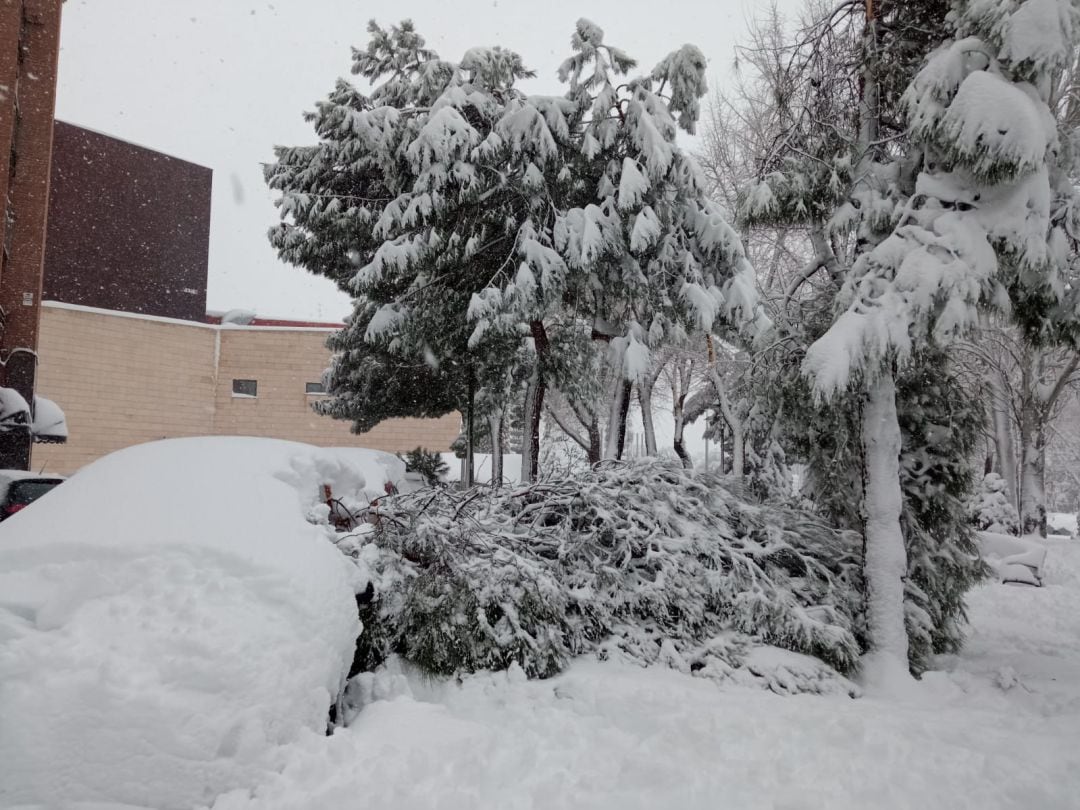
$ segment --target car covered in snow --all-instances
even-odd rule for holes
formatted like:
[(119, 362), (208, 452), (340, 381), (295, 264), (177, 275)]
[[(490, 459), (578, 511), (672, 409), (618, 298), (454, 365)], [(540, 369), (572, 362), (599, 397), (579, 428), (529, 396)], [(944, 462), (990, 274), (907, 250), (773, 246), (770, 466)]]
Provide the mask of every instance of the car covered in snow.
[(5, 520), (23, 509), (50, 491), (64, 481), (64, 477), (52, 475), (44, 475), (30, 471), (16, 470), (0, 470), (0, 521)]
[(355, 566), (334, 544), (335, 533), (327, 523), (326, 489), (346, 503), (364, 504), (405, 468), (392, 456), (362, 449), (326, 449), (293, 442), (244, 437), (167, 439), (127, 448), (93, 462), (48, 495), (49, 504), (28, 509), (0, 530), (0, 807), (78, 805), (189, 808), (230, 790), (243, 788), (272, 760), (276, 747), (325, 732), (330, 708), (343, 689), (360, 630), (356, 600)]

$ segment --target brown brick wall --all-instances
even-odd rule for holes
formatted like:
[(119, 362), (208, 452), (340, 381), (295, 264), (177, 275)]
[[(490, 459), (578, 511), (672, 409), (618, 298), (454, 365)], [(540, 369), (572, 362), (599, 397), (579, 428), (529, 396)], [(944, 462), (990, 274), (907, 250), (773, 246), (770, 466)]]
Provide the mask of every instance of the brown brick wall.
[(44, 268), (44, 299), (108, 309), (191, 320), (201, 322), (205, 314), (211, 204), (212, 170), (67, 123), (55, 121), (48, 225)]
[[(35, 445), (33, 467), (66, 474), (107, 453), (123, 447), (160, 438), (200, 435), (255, 435), (294, 440), (322, 446), (356, 446), (400, 452), (418, 446), (446, 450), (458, 433), (459, 417), (455, 413), (437, 420), (388, 420), (362, 436), (351, 434), (347, 423), (316, 415), (309, 406), (314, 397), (305, 394), (305, 382), (317, 382), (328, 362), (324, 331), (300, 329), (222, 328), (119, 315), (105, 311), (66, 308), (47, 304), (42, 311), (38, 393), (55, 400), (67, 414), (70, 437), (66, 445)], [(258, 380), (258, 396), (252, 399), (232, 396), (233, 378)]]

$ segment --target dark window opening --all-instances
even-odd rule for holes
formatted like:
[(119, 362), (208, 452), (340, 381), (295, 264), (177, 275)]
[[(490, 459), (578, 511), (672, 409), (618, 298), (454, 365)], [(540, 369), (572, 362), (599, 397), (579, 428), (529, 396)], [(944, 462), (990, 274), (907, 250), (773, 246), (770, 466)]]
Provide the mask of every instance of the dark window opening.
[(305, 393), (311, 395), (320, 395), (326, 393), (325, 387), (322, 382), (307, 382), (305, 385)]
[(257, 397), (257, 381), (248, 379), (233, 379), (232, 392), (234, 396), (245, 397)]

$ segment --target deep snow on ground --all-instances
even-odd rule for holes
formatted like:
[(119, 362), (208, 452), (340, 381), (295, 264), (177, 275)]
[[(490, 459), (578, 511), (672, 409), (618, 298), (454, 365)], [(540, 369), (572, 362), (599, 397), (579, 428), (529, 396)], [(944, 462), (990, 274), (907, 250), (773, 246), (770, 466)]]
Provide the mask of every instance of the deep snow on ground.
[(352, 680), (348, 695), (360, 707), (331, 738), (322, 733), (327, 703), (343, 677), (356, 627), (352, 588), (359, 582), (324, 530), (305, 519), (320, 512), (321, 484), (332, 483), (336, 495), (364, 500), (402, 472), (398, 460), (362, 451), (328, 451), (291, 443), (246, 438), (160, 442), (106, 457), (0, 527), (0, 807), (163, 808), (211, 807), (215, 810), (306, 810), (362, 807), (413, 808), (769, 808), (776, 810), (895, 808), (1080, 808), (1080, 541), (1049, 539), (1043, 589), (990, 582), (969, 594), (972, 627), (968, 645), (902, 697), (780, 696), (749, 686), (723, 685), (660, 668), (581, 659), (559, 678), (529, 683), (519, 670), (442, 682), (404, 671), (400, 662)]
[(1052, 512), (1047, 514), (1048, 522), (1048, 527), (1051, 532), (1058, 531), (1062, 531), (1067, 534), (1077, 535), (1078, 523), (1078, 515), (1075, 513), (1066, 513)]
[(660, 668), (644, 670), (622, 664), (581, 661), (557, 679), (527, 683), (519, 672), (472, 676), (459, 684), (430, 681), (392, 669), (354, 683), (353, 690), (370, 701), (346, 727), (329, 738), (313, 735), (279, 751), (279, 771), (268, 774), (254, 791), (239, 790), (218, 798), (213, 810), (374, 807), (413, 808), (771, 808), (778, 810), (894, 808), (1034, 808), (1060, 810), (1080, 808), (1080, 542), (1051, 540), (1043, 589), (990, 583), (970, 594), (971, 638), (963, 654), (941, 658), (942, 671), (929, 673), (907, 698), (782, 697), (754, 689), (725, 687)]
[(328, 531), (304, 518), (318, 508), (323, 483), (362, 502), (365, 473), (381, 488), (386, 454), (348, 450), (328, 451), (297, 443), (251, 438), (176, 439), (133, 447), (100, 459), (0, 526), (0, 807), (33, 803), (56, 808), (72, 802), (117, 802), (161, 808), (188, 808), (235, 787), (251, 784), (266, 767), (265, 756), (280, 744), (325, 729), (328, 707), (344, 682), (358, 629), (353, 569), (328, 540)]

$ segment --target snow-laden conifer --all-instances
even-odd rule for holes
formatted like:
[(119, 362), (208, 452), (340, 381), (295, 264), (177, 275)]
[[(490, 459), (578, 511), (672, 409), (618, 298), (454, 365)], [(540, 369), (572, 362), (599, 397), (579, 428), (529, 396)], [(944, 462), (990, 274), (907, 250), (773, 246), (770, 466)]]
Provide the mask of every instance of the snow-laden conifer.
[[(323, 412), (369, 427), (370, 415), (427, 415), (515, 398), (489, 388), (528, 378), (525, 474), (535, 474), (544, 387), (553, 382), (570, 391), (594, 385), (592, 339), (609, 340), (619, 373), (632, 381), (659, 343), (681, 337), (692, 325), (737, 327), (758, 317), (752, 274), (736, 234), (705, 193), (699, 169), (676, 143), (677, 128), (693, 132), (704, 88), (705, 59), (694, 46), (683, 46), (645, 76), (627, 77), (634, 60), (605, 42), (600, 27), (582, 19), (572, 38), (573, 53), (559, 69), (568, 89), (559, 96), (529, 95), (518, 84), (531, 75), (516, 54), (497, 48), (471, 48), (457, 63), (439, 59), (407, 21), (386, 31), (372, 23), (368, 48), (354, 51), (354, 71), (374, 86), (367, 96), (343, 81), (310, 116), (320, 140), (314, 147), (280, 148), (266, 178), (281, 194), (282, 223), (270, 235), (282, 258), (330, 278), (355, 297), (354, 316), (330, 344), (336, 353)], [(399, 361), (404, 368), (429, 367), (418, 375), (430, 392), (409, 403), (380, 400), (380, 386), (365, 382), (374, 367), (389, 391), (403, 389), (392, 370)]]
[[(895, 369), (926, 343), (942, 344), (974, 327), (980, 307), (1016, 312), (1028, 329), (1042, 332), (1052, 309), (1066, 301), (1064, 239), (1051, 207), (1058, 191), (1051, 179), (1060, 144), (1048, 104), (1052, 71), (1064, 68), (1062, 51), (1044, 52), (1024, 38), (1032, 31), (1062, 27), (1070, 43), (1079, 6), (1074, 2), (1033, 0), (1026, 2), (975, 0), (957, 3), (949, 18), (956, 36), (933, 52), (902, 98), (913, 136), (924, 152), (913, 195), (903, 204), (891, 233), (860, 256), (845, 287), (846, 310), (808, 352), (803, 366), (819, 396), (831, 396), (858, 380), (867, 392), (861, 436), (866, 452), (866, 572), (871, 640), (884, 670), (897, 670), (908, 658), (908, 639), (904, 630), (903, 603), (906, 556), (901, 528), (900, 454), (901, 438), (896, 407)], [(869, 186), (887, 187), (893, 177), (864, 161)]]

